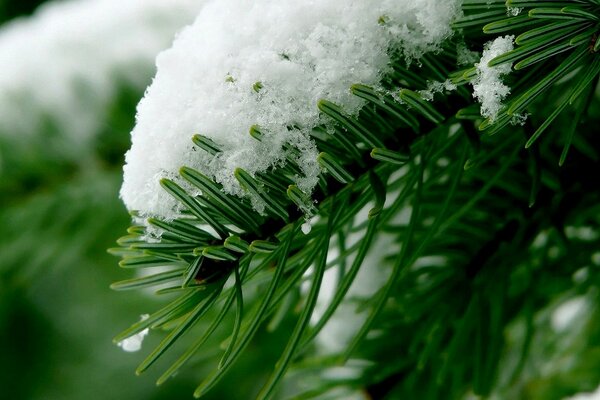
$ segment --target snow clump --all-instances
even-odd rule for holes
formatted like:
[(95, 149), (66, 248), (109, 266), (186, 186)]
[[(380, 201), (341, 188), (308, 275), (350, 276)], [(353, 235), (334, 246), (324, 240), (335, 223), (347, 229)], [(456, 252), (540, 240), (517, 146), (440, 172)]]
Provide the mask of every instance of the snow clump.
[[(166, 219), (176, 218), (181, 211), (176, 203), (159, 185), (160, 178), (178, 179), (178, 170), (183, 166), (194, 168), (222, 184), (225, 193), (245, 195), (232, 174), (237, 167), (255, 175), (285, 162), (286, 156), (295, 157), (302, 170), (295, 183), (309, 194), (316, 184), (319, 172), (316, 147), (309, 136), (312, 129), (321, 123), (317, 106), (318, 100), (324, 98), (339, 104), (350, 113), (357, 112), (364, 103), (349, 92), (349, 86), (358, 83), (377, 86), (389, 66), (391, 49), (397, 50), (409, 60), (415, 60), (425, 52), (438, 49), (441, 42), (452, 34), (451, 23), (460, 13), (459, 1), (415, 0), (356, 0), (352, 1), (272, 0), (211, 0), (204, 7), (193, 24), (181, 32), (172, 47), (158, 56), (156, 77), (138, 106), (137, 123), (132, 133), (132, 148), (127, 152), (121, 196), (129, 210), (137, 210), (144, 216), (159, 216)], [(208, 136), (223, 149), (216, 157), (193, 147), (191, 137), (197, 133)], [(248, 135), (249, 127), (259, 125), (264, 136), (260, 142)], [(285, 149), (292, 147), (301, 151), (287, 154)]]
[(485, 44), (483, 53), (479, 63), (474, 64), (477, 70), (477, 76), (473, 83), (473, 96), (478, 100), (481, 105), (481, 116), (490, 118), (493, 123), (503, 106), (502, 102), (510, 92), (510, 88), (502, 82), (502, 77), (511, 72), (512, 63), (504, 63), (491, 67), (487, 65), (492, 59), (509, 51), (513, 50), (513, 44), (514, 36), (499, 37), (492, 41)]

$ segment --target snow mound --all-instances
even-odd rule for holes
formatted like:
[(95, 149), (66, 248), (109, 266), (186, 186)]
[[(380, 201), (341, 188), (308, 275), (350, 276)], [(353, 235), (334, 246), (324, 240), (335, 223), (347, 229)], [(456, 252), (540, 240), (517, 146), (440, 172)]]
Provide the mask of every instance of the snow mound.
[[(206, 4), (193, 24), (181, 32), (171, 48), (158, 56), (156, 77), (138, 107), (137, 124), (132, 133), (132, 146), (127, 154), (121, 196), (129, 210), (169, 219), (177, 216), (180, 211), (176, 203), (159, 185), (159, 179), (165, 177), (177, 180), (180, 166), (192, 167), (220, 182), (227, 193), (244, 195), (232, 173), (239, 167), (254, 175), (284, 162), (289, 145), (300, 150), (297, 161), (303, 173), (295, 179), (301, 189), (310, 194), (316, 184), (319, 168), (316, 159), (317, 151), (309, 136), (311, 129), (321, 123), (316, 103), (322, 98), (338, 103), (350, 112), (357, 112), (363, 103), (349, 93), (349, 87), (356, 82), (376, 86), (389, 67), (390, 49), (399, 49), (409, 61), (437, 48), (452, 32), (450, 24), (460, 11), (459, 1), (413, 0), (310, 1), (306, 0), (213, 0)], [(197, 133), (207, 136), (220, 145), (223, 150), (216, 157), (195, 149), (190, 138)], [(252, 125), (259, 125), (265, 135), (260, 143), (247, 133)]]

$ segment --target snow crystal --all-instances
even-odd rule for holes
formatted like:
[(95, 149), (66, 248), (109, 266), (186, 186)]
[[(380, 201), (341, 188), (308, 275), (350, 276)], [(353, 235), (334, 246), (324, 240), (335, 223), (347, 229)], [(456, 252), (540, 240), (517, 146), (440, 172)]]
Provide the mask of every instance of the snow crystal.
[(470, 50), (464, 42), (459, 42), (457, 45), (457, 66), (469, 65), (473, 64), (479, 60), (481, 56), (479, 52)]
[[(227, 193), (244, 195), (233, 175), (235, 168), (242, 168), (251, 174), (264, 171), (293, 157), (301, 168), (301, 175), (295, 178), (299, 187), (309, 194), (316, 184), (320, 169), (316, 160), (317, 150), (309, 135), (312, 129), (321, 122), (316, 104), (321, 97), (338, 103), (350, 112), (356, 112), (363, 103), (349, 92), (349, 87), (356, 82), (376, 86), (389, 66), (389, 49), (395, 48), (410, 60), (438, 47), (440, 42), (452, 34), (450, 24), (459, 12), (459, 1), (413, 0), (310, 1), (286, 0), (211, 0), (203, 8), (193, 25), (182, 31), (171, 48), (158, 56), (156, 77), (138, 107), (137, 123), (132, 133), (132, 146), (127, 155), (121, 196), (129, 210), (138, 210), (143, 215), (157, 215), (168, 219), (178, 216), (177, 204), (159, 187), (159, 178), (177, 179), (179, 168), (185, 165), (196, 169), (220, 182)], [(215, 157), (192, 147), (191, 136), (197, 133), (207, 136), (220, 145), (223, 151)], [(252, 125), (259, 125), (264, 135), (260, 143), (247, 133)], [(284, 148), (301, 150), (286, 154)]]
[[(140, 332), (129, 337), (117, 343), (117, 345), (127, 352), (136, 352), (140, 350), (143, 341), (145, 336), (149, 333), (149, 329), (147, 328)], [(147, 314), (141, 315), (141, 321), (146, 320), (150, 316)]]
[(435, 81), (429, 81), (427, 84), (427, 89), (419, 91), (418, 92), (425, 100), (429, 101), (433, 101), (435, 94), (442, 93), (446, 91), (450, 92), (456, 90), (457, 86), (449, 80), (443, 82)]
[(473, 83), (473, 97), (477, 98), (481, 105), (481, 115), (489, 118), (493, 121), (498, 115), (502, 107), (502, 102), (510, 92), (510, 88), (503, 83), (501, 78), (511, 71), (512, 63), (505, 63), (491, 67), (488, 64), (492, 59), (513, 49), (513, 44), (514, 36), (497, 37), (494, 41), (486, 43), (480, 62), (475, 64), (477, 71), (477, 76)]
[(507, 6), (507, 16), (512, 17), (518, 16), (524, 9), (525, 8), (513, 7)]
[(514, 114), (512, 115), (510, 120), (510, 124), (516, 126), (521, 126), (525, 125), (529, 115), (528, 113), (523, 113), (519, 114)]
[(40, 7), (33, 16), (15, 20), (3, 26), (0, 33), (0, 134), (32, 135), (42, 131), (43, 124), (50, 118), (60, 134), (64, 134), (72, 146), (85, 144), (93, 134), (102, 129), (103, 113), (119, 88), (126, 85), (143, 89), (153, 74), (153, 64), (157, 53), (171, 43), (176, 32), (191, 21), (200, 8), (202, 0), (73, 0), (48, 3)]

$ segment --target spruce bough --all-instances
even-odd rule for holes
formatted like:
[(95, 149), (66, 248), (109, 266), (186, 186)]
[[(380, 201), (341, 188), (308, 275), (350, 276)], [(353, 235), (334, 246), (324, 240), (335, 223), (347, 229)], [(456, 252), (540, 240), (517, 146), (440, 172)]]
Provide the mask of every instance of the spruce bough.
[[(511, 398), (554, 397), (527, 384), (541, 359), (533, 337), (539, 335), (548, 306), (563, 296), (581, 295), (589, 302), (597, 301), (598, 272), (599, 184), (592, 174), (599, 166), (597, 127), (599, 112), (596, 91), (600, 69), (598, 38), (600, 11), (598, 1), (510, 1), (464, 0), (463, 14), (453, 25), (454, 37), (444, 42), (440, 51), (428, 53), (408, 65), (400, 53), (393, 54), (391, 67), (378, 88), (358, 83), (350, 88), (352, 95), (365, 101), (358, 114), (324, 98), (314, 105), (328, 122), (311, 130), (321, 172), (312, 194), (299, 189), (296, 179), (302, 172), (301, 158), (290, 147), (285, 160), (263, 172), (250, 173), (238, 167), (233, 174), (245, 196), (229, 195), (213, 178), (183, 164), (178, 177), (161, 179), (162, 188), (182, 205), (183, 213), (177, 219), (150, 218), (145, 225), (133, 226), (112, 252), (122, 257), (122, 268), (164, 267), (168, 270), (113, 284), (117, 290), (159, 286), (158, 294), (174, 296), (165, 306), (115, 337), (116, 343), (147, 328), (168, 331), (161, 342), (138, 367), (138, 374), (147, 369), (179, 340), (188, 348), (158, 380), (161, 384), (210, 345), (223, 341), (223, 355), (213, 359), (214, 370), (203, 378), (194, 395), (201, 396), (211, 389), (234, 365), (262, 328), (293, 317), (287, 342), (262, 389), (248, 397), (271, 398), (289, 372), (307, 374), (359, 360), (370, 360), (353, 379), (330, 379), (322, 375), (291, 396), (304, 399), (324, 396), (339, 387), (366, 390), (373, 398), (463, 398), (470, 393), (485, 397), (493, 394)], [(381, 239), (392, 243), (377, 261), (381, 268), (368, 270), (387, 278), (371, 298), (359, 298), (357, 308), (366, 316), (341, 353), (324, 356), (314, 348), (314, 340), (343, 303), (350, 301), (348, 294), (371, 249)], [(507, 63), (513, 67), (498, 83), (511, 88), (494, 117), (483, 118), (472, 93), (483, 72)], [(483, 49), (484, 44), (506, 35), (514, 36), (514, 48), (491, 59), (485, 66), (478, 59), (457, 70), (464, 48)], [(332, 297), (316, 318), (310, 318), (319, 300), (324, 274), (333, 269), (339, 274)], [(207, 136), (197, 135), (191, 141), (197, 150), (218, 157), (223, 147)], [(561, 396), (592, 388), (594, 376), (589, 381), (561, 385)], [(590, 308), (589, 324), (582, 332), (594, 348), (596, 308)], [(251, 126), (248, 133), (256, 142), (265, 139), (260, 126)], [(431, 82), (447, 82), (442, 90), (433, 90)], [(572, 280), (576, 272), (585, 278)], [(264, 212), (255, 212), (257, 202)]]

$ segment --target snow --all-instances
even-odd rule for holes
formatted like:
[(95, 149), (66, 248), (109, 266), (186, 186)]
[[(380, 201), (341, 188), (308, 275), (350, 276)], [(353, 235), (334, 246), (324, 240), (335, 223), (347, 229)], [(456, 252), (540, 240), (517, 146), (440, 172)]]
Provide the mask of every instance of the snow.
[[(367, 317), (367, 313), (357, 311), (357, 304), (375, 296), (378, 290), (383, 287), (389, 275), (389, 269), (382, 260), (387, 256), (398, 251), (398, 246), (394, 242), (392, 235), (384, 235), (377, 238), (371, 247), (342, 303), (338, 306), (335, 312), (316, 338), (317, 351), (322, 355), (332, 354), (342, 352), (358, 332)], [(311, 320), (313, 326), (321, 318), (337, 290), (339, 272), (337, 268), (330, 268), (325, 272), (319, 296)], [(353, 234), (347, 241), (346, 248), (350, 248), (355, 243), (363, 239), (362, 234)], [(328, 256), (328, 261), (334, 259), (340, 252), (334, 247)]]
[(464, 42), (459, 42), (457, 45), (457, 66), (471, 65), (475, 63), (480, 59), (481, 55), (479, 52), (470, 50)]
[(556, 308), (551, 316), (551, 324), (553, 329), (558, 332), (563, 331), (569, 327), (583, 311), (585, 311), (588, 305), (584, 297), (576, 297), (561, 304)]
[[(141, 349), (142, 343), (145, 337), (149, 332), (148, 327), (138, 333), (131, 336), (117, 343), (117, 345), (127, 352), (136, 352)], [(141, 321), (146, 320), (150, 316), (147, 314), (141, 315)]]
[(507, 6), (507, 16), (512, 17), (518, 16), (524, 9), (523, 7), (513, 7)]
[[(132, 133), (132, 146), (127, 154), (121, 196), (127, 207), (146, 216), (153, 215), (168, 219), (176, 217), (180, 211), (177, 204), (159, 185), (159, 179), (165, 177), (177, 180), (179, 168), (185, 165), (196, 169), (220, 182), (228, 194), (245, 195), (232, 174), (236, 167), (242, 168), (252, 175), (285, 162), (287, 157), (295, 158), (303, 173), (295, 178), (298, 188), (309, 194), (316, 184), (320, 169), (316, 160), (317, 150), (309, 135), (312, 128), (323, 122), (316, 106), (318, 99), (325, 98), (341, 105), (350, 113), (357, 112), (363, 103), (348, 91), (354, 82), (377, 86), (389, 63), (389, 50), (396, 47), (410, 62), (425, 52), (438, 49), (439, 44), (452, 33), (450, 24), (460, 11), (459, 1), (413, 0), (310, 1), (284, 0), (211, 0), (204, 7), (193, 24), (180, 33), (172, 47), (158, 56), (156, 77), (138, 106), (137, 123)], [(191, 137), (198, 132), (219, 143), (223, 151), (215, 157), (192, 146)], [(260, 142), (250, 137), (247, 130), (256, 123), (265, 135)], [(297, 154), (285, 154), (284, 145), (300, 150)], [(257, 209), (261, 206), (253, 199)]]
[(476, 63), (477, 73), (476, 79), (473, 82), (473, 96), (478, 100), (481, 105), (481, 116), (490, 118), (491, 122), (495, 120), (503, 106), (502, 102), (510, 92), (510, 88), (502, 82), (502, 77), (511, 72), (512, 63), (505, 63), (491, 67), (487, 65), (492, 59), (513, 49), (513, 44), (514, 36), (508, 36), (499, 37), (492, 41), (485, 44), (483, 53), (479, 63)]
[(435, 81), (428, 81), (426, 90), (417, 91), (425, 100), (429, 101), (433, 101), (435, 94), (449, 92), (456, 90), (457, 86), (450, 81), (451, 80), (447, 80), (443, 82)]
[(563, 398), (563, 400), (600, 400), (600, 386), (598, 386), (594, 392), (590, 392), (580, 393), (573, 396), (567, 398), (567, 397)]
[(39, 8), (33, 16), (15, 20), (3, 26), (0, 32), (0, 134), (30, 137), (45, 131), (49, 118), (59, 134), (66, 136), (70, 146), (85, 146), (93, 135), (102, 129), (105, 111), (119, 89), (125, 85), (137, 88), (141, 91), (151, 78), (156, 54), (171, 43), (176, 32), (192, 20), (202, 5), (202, 0), (73, 0), (47, 3)]

